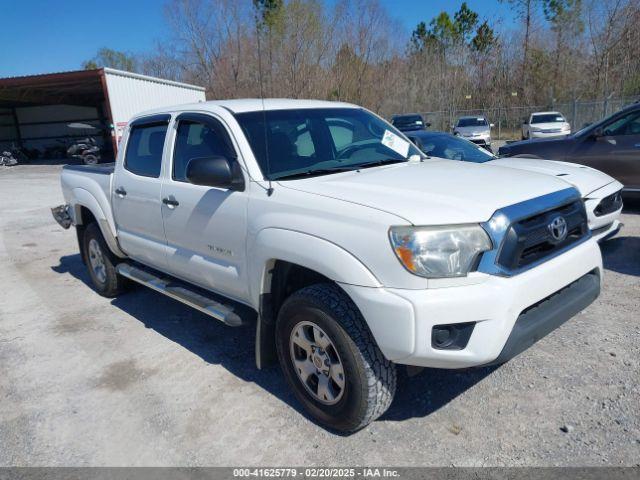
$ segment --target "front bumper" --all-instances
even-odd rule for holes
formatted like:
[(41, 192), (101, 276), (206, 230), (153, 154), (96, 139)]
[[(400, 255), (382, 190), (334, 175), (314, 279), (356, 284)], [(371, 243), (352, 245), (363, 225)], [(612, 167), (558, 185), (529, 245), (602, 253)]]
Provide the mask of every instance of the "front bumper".
[(490, 137), (461, 137), (463, 138), (474, 143), (478, 145), (485, 146), (489, 146), (491, 145), (491, 141)]
[[(592, 289), (577, 303), (578, 309), (560, 310), (570, 299), (562, 291), (576, 291), (566, 288), (593, 271), (600, 279), (602, 275), (602, 259), (597, 242), (591, 239), (532, 269), (511, 277), (475, 273), (460, 281), (464, 285), (452, 286), (456, 283), (445, 283), (442, 287), (416, 290), (358, 287), (351, 285), (342, 286), (360, 309), (384, 355), (395, 363), (436, 368), (463, 368), (489, 364), (497, 360), (503, 361), (501, 356), (512, 334), (517, 335), (516, 323), (532, 307), (552, 298), (554, 294), (561, 295), (562, 302), (554, 301), (544, 309), (544, 316), (553, 317), (554, 321), (539, 320), (541, 331), (534, 331), (533, 341), (526, 340), (527, 347), (592, 302), (598, 294)], [(432, 332), (435, 325), (468, 323), (476, 322), (466, 347), (458, 350), (436, 349), (432, 344)]]
[(568, 135), (571, 133), (569, 129), (564, 131), (554, 132), (529, 131), (529, 138), (548, 138), (563, 137)]

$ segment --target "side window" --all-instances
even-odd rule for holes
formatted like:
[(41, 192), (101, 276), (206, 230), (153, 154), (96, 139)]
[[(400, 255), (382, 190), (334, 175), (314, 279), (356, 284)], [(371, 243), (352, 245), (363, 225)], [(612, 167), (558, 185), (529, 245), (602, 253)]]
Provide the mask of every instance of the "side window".
[(604, 134), (613, 136), (620, 135), (636, 135), (640, 134), (640, 112), (636, 111), (622, 117), (609, 124), (604, 130)]
[(173, 167), (172, 178), (177, 181), (187, 182), (186, 172), (189, 161), (194, 158), (198, 158), (218, 156), (224, 156), (228, 158), (235, 157), (229, 150), (227, 139), (222, 137), (223, 127), (215, 128), (204, 123), (188, 120), (180, 120), (178, 126), (173, 157)]
[(294, 143), (296, 150), (298, 156), (305, 157), (310, 157), (315, 155), (315, 147), (311, 135), (310, 131), (304, 126), (304, 128), (298, 127), (297, 132), (297, 137)]
[(332, 122), (331, 119), (328, 119), (327, 123), (336, 150), (340, 151), (347, 146), (354, 142), (354, 127), (344, 122), (339, 123), (335, 121)]
[(168, 125), (164, 123), (162, 124), (135, 126), (130, 131), (125, 157), (124, 166), (127, 170), (137, 175), (158, 178), (161, 170), (163, 148)]

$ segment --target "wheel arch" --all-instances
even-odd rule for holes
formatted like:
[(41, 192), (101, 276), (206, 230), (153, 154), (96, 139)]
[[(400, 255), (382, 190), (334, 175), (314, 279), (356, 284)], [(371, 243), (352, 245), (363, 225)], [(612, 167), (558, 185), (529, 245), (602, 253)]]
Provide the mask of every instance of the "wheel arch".
[(265, 229), (258, 234), (249, 255), (253, 262), (252, 269), (254, 281), (252, 295), (259, 312), (256, 328), (256, 361), (258, 369), (276, 362), (275, 341), (275, 322), (280, 307), (285, 299), (293, 292), (315, 283), (342, 283), (373, 287), (379, 287), (380, 283), (373, 274), (354, 256), (337, 245), (320, 238), (295, 231), (280, 229)]
[(126, 254), (121, 250), (116, 237), (115, 230), (115, 226), (109, 220), (93, 195), (85, 189), (79, 188), (73, 189), (73, 197), (72, 208), (74, 221), (80, 247), (82, 244), (82, 237), (87, 225), (93, 222), (97, 223), (106, 242), (113, 254), (121, 258), (126, 258)]

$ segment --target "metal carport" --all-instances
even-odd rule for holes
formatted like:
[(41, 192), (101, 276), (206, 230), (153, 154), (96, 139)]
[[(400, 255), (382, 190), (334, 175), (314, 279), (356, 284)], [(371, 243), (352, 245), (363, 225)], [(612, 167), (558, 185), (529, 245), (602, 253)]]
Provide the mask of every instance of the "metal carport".
[[(205, 91), (202, 87), (106, 68), (91, 70), (73, 71), (16, 77), (0, 78), (0, 149), (13, 145), (21, 149), (55, 151), (58, 143), (62, 152), (65, 143), (90, 135), (100, 138), (104, 152), (112, 155), (117, 149), (117, 144), (120, 135), (130, 117), (146, 109), (177, 104), (201, 101), (205, 100)], [(95, 133), (70, 128), (68, 124), (87, 124), (96, 128)]]

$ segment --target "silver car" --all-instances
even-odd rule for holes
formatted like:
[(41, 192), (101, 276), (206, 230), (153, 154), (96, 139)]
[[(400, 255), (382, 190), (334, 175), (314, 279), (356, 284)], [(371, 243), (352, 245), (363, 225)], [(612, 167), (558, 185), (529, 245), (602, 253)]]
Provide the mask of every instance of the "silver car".
[(488, 149), (491, 149), (491, 133), (490, 129), (495, 125), (489, 123), (485, 116), (463, 116), (458, 119), (453, 131), (454, 135), (460, 136), (464, 138)]

